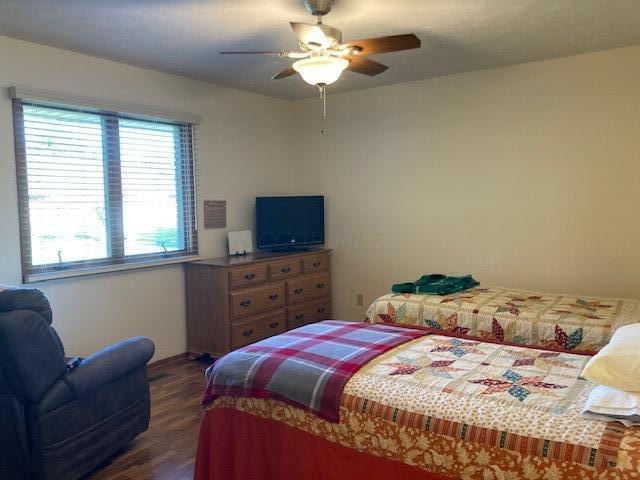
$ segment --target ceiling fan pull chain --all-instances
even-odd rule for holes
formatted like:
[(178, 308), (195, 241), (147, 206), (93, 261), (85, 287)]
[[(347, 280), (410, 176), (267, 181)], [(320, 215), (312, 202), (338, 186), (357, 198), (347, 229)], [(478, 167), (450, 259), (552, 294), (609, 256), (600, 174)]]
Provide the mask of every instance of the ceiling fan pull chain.
[(321, 133), (324, 133), (325, 129), (324, 130), (324, 125), (326, 118), (326, 84), (320, 83), (322, 84), (318, 84), (319, 92), (320, 90), (320, 98), (322, 102), (322, 107), (321, 128)]

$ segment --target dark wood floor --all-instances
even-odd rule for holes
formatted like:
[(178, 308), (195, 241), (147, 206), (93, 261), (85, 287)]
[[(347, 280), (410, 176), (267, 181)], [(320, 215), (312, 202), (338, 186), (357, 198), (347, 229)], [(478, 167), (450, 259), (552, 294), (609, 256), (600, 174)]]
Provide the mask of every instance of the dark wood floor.
[(151, 417), (150, 428), (142, 434), (124, 451), (87, 477), (92, 480), (191, 480), (193, 476), (193, 466), (199, 426), (202, 410), (200, 406), (204, 385), (204, 371), (209, 364), (198, 361), (189, 361), (185, 357), (162, 362), (151, 366), (149, 371), (151, 396)]

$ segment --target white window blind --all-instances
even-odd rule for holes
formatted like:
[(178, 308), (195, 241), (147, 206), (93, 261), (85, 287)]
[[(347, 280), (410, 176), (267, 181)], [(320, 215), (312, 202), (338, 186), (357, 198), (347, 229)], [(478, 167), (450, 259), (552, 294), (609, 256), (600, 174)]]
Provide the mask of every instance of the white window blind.
[(187, 123), (149, 120), (122, 114), (58, 106), (14, 99), (14, 121), (23, 272), (24, 282), (52, 277), (51, 273), (72, 272), (91, 273), (109, 266), (139, 264), (197, 255), (195, 200), (194, 127)]

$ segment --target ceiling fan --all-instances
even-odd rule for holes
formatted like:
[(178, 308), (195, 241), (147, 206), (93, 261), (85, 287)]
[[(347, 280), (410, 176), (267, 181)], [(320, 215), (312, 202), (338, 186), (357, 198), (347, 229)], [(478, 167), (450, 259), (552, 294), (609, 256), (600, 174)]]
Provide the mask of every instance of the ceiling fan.
[[(389, 67), (365, 57), (372, 54), (379, 54), (418, 48), (422, 45), (420, 40), (415, 34), (405, 34), (342, 42), (342, 34), (340, 30), (323, 23), (322, 18), (331, 11), (335, 0), (303, 0), (309, 13), (317, 17), (317, 24), (289, 22), (298, 40), (299, 51), (223, 51), (219, 54), (252, 54), (275, 55), (296, 60), (293, 64), (273, 76), (272, 80), (282, 79), (299, 73), (305, 82), (319, 87), (321, 98), (325, 101), (325, 87), (337, 80), (345, 69), (354, 72), (371, 76), (383, 73)], [(327, 114), (324, 108), (323, 118)]]

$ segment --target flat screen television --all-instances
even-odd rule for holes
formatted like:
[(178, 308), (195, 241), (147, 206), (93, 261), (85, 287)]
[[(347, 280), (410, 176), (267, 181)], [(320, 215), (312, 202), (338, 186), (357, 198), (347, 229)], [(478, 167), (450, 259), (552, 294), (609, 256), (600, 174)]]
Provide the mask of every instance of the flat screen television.
[(258, 249), (289, 250), (304, 248), (314, 245), (323, 245), (325, 240), (324, 225), (324, 196), (279, 196), (277, 197), (256, 197), (256, 233)]

